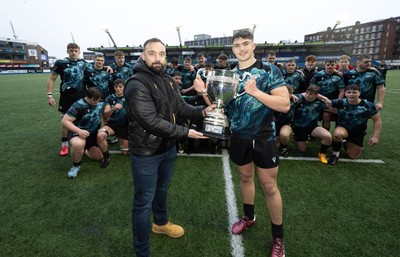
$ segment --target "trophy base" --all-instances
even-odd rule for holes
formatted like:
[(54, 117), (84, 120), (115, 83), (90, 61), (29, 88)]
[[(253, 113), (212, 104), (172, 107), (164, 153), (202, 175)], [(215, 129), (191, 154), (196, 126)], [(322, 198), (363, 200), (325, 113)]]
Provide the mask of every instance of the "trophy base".
[(205, 123), (204, 122), (203, 131), (200, 132), (204, 133), (202, 134), (208, 137), (213, 138), (224, 140), (228, 140), (230, 139), (228, 126), (226, 127), (222, 125), (217, 125)]

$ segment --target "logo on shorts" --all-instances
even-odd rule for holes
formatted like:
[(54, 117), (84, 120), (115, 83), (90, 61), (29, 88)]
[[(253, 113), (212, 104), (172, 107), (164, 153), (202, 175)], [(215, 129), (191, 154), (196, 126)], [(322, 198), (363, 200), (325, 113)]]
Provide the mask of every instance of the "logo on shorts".
[(276, 160), (276, 157), (272, 157), (272, 160), (275, 164)]

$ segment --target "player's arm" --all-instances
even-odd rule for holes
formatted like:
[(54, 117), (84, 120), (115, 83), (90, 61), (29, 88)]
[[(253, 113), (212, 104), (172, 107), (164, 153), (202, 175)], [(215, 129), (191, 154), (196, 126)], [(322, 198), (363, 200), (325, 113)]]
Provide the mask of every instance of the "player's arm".
[(256, 98), (266, 106), (271, 109), (275, 111), (286, 113), (290, 110), (290, 96), (288, 91), (285, 86), (278, 87), (270, 91), (270, 94), (260, 91), (256, 86), (256, 82), (254, 76), (251, 76), (251, 78), (247, 80), (244, 86), (245, 91), (249, 94)]
[(73, 117), (68, 115), (68, 113), (65, 115), (64, 115), (61, 122), (62, 126), (66, 128), (70, 131), (79, 135), (79, 137), (83, 138), (87, 138), (88, 137), (90, 133), (88, 131), (80, 129), (80, 128), (76, 126), (73, 122), (74, 122), (76, 118)]
[(56, 105), (55, 101), (53, 97), (53, 92), (55, 81), (57, 80), (58, 74), (56, 74), (52, 73), (49, 77), (47, 83), (47, 92), (48, 104), (53, 107)]
[(382, 127), (382, 123), (381, 118), (379, 112), (377, 113), (371, 117), (371, 118), (373, 122), (373, 134), (371, 138), (369, 140), (369, 145), (373, 145), (378, 144), (380, 133)]
[(108, 104), (105, 105), (103, 113), (103, 118), (107, 119), (113, 115), (114, 111), (122, 109), (124, 107), (119, 103), (118, 103), (113, 107), (112, 107)]
[(378, 110), (381, 110), (383, 106), (385, 93), (385, 88), (383, 84), (376, 86), (377, 90), (378, 103), (375, 105)]

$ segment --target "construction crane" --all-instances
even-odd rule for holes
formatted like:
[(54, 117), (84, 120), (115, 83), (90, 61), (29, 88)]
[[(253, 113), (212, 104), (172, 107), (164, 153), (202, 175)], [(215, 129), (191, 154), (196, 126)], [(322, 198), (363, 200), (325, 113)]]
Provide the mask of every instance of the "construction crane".
[(18, 37), (15, 32), (12, 22), (10, 20), (10, 23), (12, 30), (14, 38), (17, 39)]
[(108, 35), (110, 38), (112, 42), (114, 47), (116, 48), (117, 46), (109, 31), (109, 29), (104, 29), (104, 30)]
[(176, 29), (178, 33), (179, 43), (180, 46), (182, 46), (181, 35), (180, 34), (180, 30), (181, 26), (177, 26)]

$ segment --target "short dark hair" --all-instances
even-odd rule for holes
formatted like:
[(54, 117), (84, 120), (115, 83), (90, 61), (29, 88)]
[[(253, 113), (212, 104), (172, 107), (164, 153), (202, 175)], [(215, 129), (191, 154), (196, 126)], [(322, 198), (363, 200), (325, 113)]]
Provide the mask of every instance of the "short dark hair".
[(232, 40), (233, 43), (236, 39), (241, 38), (245, 39), (249, 39), (253, 41), (254, 39), (253, 33), (249, 32), (251, 31), (243, 30), (241, 30), (237, 32), (233, 35)]
[(307, 89), (306, 92), (314, 94), (318, 94), (320, 90), (320, 87), (318, 85), (314, 84), (310, 84)]
[(174, 57), (172, 57), (170, 62), (176, 64), (178, 64), (178, 58)]
[(125, 87), (125, 81), (123, 79), (119, 78), (113, 81), (113, 86), (115, 86), (121, 84)]
[(205, 54), (203, 52), (199, 52), (201, 53), (198, 53), (196, 58), (205, 57)]
[(124, 52), (119, 50), (117, 50), (116, 52), (115, 50), (114, 56), (124, 56)]
[(362, 61), (364, 59), (371, 59), (370, 55), (364, 54), (357, 56), (357, 61)]
[(346, 91), (355, 90), (361, 92), (360, 87), (356, 84), (352, 84), (347, 86), (344, 88), (345, 93)]
[(146, 46), (150, 44), (151, 43), (158, 43), (156, 42), (161, 43), (165, 48), (165, 45), (160, 39), (156, 38), (151, 38), (147, 40), (146, 40), (143, 46), (143, 51), (145, 50)]
[(90, 99), (92, 99), (96, 100), (101, 98), (101, 92), (99, 88), (97, 87), (89, 87), (86, 92), (86, 96)]
[(69, 43), (67, 46), (67, 50), (70, 49), (80, 49), (79, 45), (75, 43)]
[(173, 77), (176, 76), (182, 76), (182, 73), (181, 72), (176, 70), (176, 71), (173, 72), (171, 76)]
[(326, 59), (324, 63), (326, 64), (329, 63), (336, 63), (336, 60), (334, 59), (328, 59), (327, 60)]
[(305, 60), (306, 61), (317, 61), (317, 57), (314, 55), (308, 55)]
[(217, 58), (217, 59), (226, 60), (228, 59), (228, 56), (225, 54), (220, 54)]

